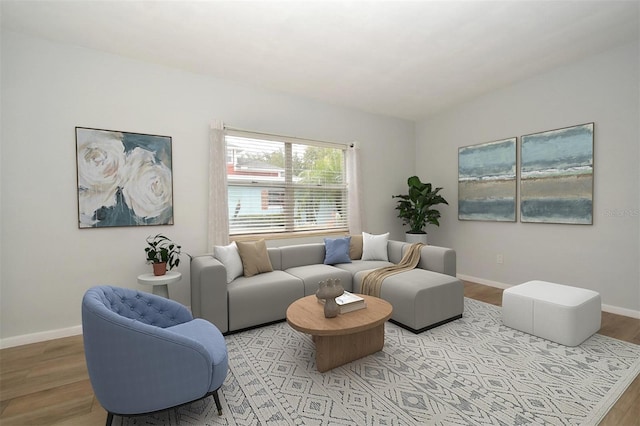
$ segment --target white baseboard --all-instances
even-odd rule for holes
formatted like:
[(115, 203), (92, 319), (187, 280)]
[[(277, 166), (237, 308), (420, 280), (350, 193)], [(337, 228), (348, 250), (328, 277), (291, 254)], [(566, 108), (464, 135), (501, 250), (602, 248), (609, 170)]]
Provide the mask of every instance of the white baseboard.
[(640, 311), (632, 310), (631, 309), (614, 306), (612, 305), (602, 304), (602, 310), (606, 312), (629, 317), (637, 319), (640, 319)]
[(476, 277), (461, 274), (457, 274), (457, 278), (464, 281), (469, 281), (475, 283), (503, 289), (506, 289), (512, 286), (511, 284), (507, 284)]
[[(481, 278), (470, 276), (462, 274), (457, 274), (457, 277), (461, 280), (485, 285), (498, 288), (505, 289), (514, 286), (511, 284), (507, 284), (499, 282), (488, 280)], [(633, 318), (640, 319), (640, 311), (620, 307), (606, 304), (602, 304), (602, 310), (606, 312), (629, 317)]]
[(73, 336), (82, 334), (82, 325), (72, 327), (35, 333), (11, 337), (0, 339), (0, 349), (8, 348), (18, 346), (41, 342), (55, 339)]

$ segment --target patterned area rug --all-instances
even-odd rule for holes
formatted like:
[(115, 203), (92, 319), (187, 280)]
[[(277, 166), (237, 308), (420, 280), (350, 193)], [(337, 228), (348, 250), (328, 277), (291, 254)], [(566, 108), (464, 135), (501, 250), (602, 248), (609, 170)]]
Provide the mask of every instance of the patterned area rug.
[(386, 324), (385, 346), (383, 351), (325, 373), (318, 373), (315, 368), (314, 347), (310, 337), (293, 330), (285, 322), (226, 337), (230, 360), (230, 372), (222, 388), (223, 417), (218, 415), (212, 398), (150, 416), (114, 419), (114, 424), (139, 425), (459, 425), (596, 425), (640, 372), (640, 346), (599, 335), (593, 336), (577, 348), (567, 347), (502, 326), (500, 307), (465, 298), (465, 311), (462, 319), (416, 335), (390, 323)]

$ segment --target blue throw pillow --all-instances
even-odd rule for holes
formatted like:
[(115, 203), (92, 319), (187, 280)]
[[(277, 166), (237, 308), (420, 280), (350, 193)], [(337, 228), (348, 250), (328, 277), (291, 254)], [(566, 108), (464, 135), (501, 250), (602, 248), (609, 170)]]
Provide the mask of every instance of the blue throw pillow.
[(351, 237), (335, 238), (324, 238), (325, 248), (325, 257), (324, 264), (332, 265), (340, 263), (351, 263), (351, 260), (349, 256), (350, 243)]

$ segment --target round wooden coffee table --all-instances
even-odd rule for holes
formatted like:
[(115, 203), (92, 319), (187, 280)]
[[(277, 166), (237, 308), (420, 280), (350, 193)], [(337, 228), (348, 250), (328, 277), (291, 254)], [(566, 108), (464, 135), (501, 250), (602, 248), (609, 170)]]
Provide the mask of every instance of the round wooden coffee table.
[(381, 350), (384, 345), (384, 323), (392, 316), (392, 305), (382, 299), (365, 295), (358, 295), (365, 299), (367, 307), (363, 309), (341, 314), (334, 318), (324, 318), (324, 306), (318, 302), (315, 294), (297, 300), (288, 307), (286, 315), (287, 321), (293, 329), (311, 335), (316, 347), (316, 367), (321, 373)]

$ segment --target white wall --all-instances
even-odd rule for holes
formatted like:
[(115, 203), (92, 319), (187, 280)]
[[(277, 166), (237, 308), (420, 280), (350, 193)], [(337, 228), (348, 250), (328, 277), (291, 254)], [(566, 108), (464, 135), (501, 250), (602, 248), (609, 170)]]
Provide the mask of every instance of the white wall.
[[(164, 233), (183, 246), (183, 251), (194, 254), (210, 251), (206, 246), (208, 131), (210, 122), (215, 118), (237, 128), (340, 142), (358, 141), (362, 150), (363, 174), (366, 178), (364, 197), (367, 231), (376, 233), (390, 230), (396, 238), (401, 237), (401, 224), (394, 216), (391, 195), (402, 191), (408, 174), (413, 173), (414, 126), (412, 122), (374, 115), (172, 69), (3, 31), (1, 87), (2, 92), (1, 225), (1, 300), (0, 337), (4, 346), (23, 342), (53, 335), (55, 330), (78, 332), (81, 296), (89, 286), (104, 283), (140, 289), (135, 276), (151, 270), (144, 262), (144, 238), (158, 232)], [(95, 229), (77, 229), (75, 126), (173, 136), (174, 210), (174, 226)], [(183, 280), (169, 289), (173, 299), (190, 304), (188, 258), (183, 257)]]
[[(0, 207), (0, 347), (79, 331), (81, 294), (90, 286), (103, 283), (143, 289), (134, 277), (150, 269), (144, 262), (144, 238), (159, 231), (168, 234), (192, 254), (207, 251), (206, 240), (208, 128), (212, 118), (240, 128), (341, 142), (359, 141), (363, 155), (365, 229), (372, 233), (391, 231), (393, 239), (404, 238), (391, 195), (405, 192), (407, 177), (414, 172), (441, 187), (450, 205), (442, 207), (442, 227), (429, 229), (430, 243), (454, 247), (458, 252), (458, 273), (490, 283), (516, 284), (531, 279), (546, 279), (601, 291), (604, 303), (629, 315), (640, 312), (640, 185), (638, 44), (625, 46), (488, 95), (419, 123), (414, 133), (414, 123), (369, 114), (88, 50), (2, 31), (1, 84)], [(595, 125), (595, 165), (594, 226), (581, 226), (457, 221), (457, 147), (593, 121)], [(173, 155), (175, 226), (78, 230), (74, 126), (80, 126), (173, 136)], [(187, 258), (183, 258), (183, 281), (171, 287), (171, 297), (189, 305), (189, 275)], [(496, 265), (495, 255), (504, 254), (504, 264)]]
[[(601, 293), (603, 302), (611, 310), (635, 316), (640, 315), (640, 149), (640, 96), (639, 47), (637, 43), (621, 47), (536, 77), (503, 90), (494, 92), (419, 123), (416, 128), (417, 171), (420, 176), (445, 188), (444, 195), (451, 205), (442, 209), (443, 217), (441, 228), (430, 230), (430, 242), (455, 248), (458, 255), (458, 274), (494, 284), (512, 285), (535, 279), (546, 280), (595, 290)], [(580, 124), (595, 122), (594, 144), (594, 226), (547, 224), (473, 222), (457, 220), (457, 147), (470, 145)], [(496, 264), (496, 254), (504, 254), (504, 264)]]

